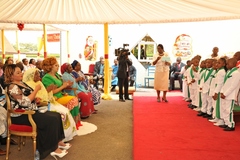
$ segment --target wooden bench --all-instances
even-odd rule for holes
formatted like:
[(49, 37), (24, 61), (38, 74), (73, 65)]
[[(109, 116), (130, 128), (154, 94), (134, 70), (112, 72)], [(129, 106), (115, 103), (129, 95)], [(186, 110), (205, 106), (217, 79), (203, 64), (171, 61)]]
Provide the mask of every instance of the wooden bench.
[(155, 66), (148, 66), (147, 71), (147, 76), (144, 77), (144, 85), (145, 87), (149, 87), (149, 80), (154, 80), (155, 68)]

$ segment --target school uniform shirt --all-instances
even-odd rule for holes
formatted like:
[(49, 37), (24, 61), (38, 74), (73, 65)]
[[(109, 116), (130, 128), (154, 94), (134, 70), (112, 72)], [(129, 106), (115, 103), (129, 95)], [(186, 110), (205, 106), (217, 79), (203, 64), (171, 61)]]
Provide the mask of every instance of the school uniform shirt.
[(202, 93), (206, 93), (209, 92), (210, 86), (211, 77), (214, 73), (215, 71), (213, 69), (209, 68), (208, 70), (207, 68), (203, 76), (203, 77), (200, 82), (200, 88), (202, 88)]
[(201, 68), (198, 72), (198, 88), (199, 92), (202, 92), (202, 90), (200, 90), (200, 83), (203, 78), (203, 76), (206, 70), (204, 69), (206, 68)]
[[(188, 74), (187, 81), (188, 85), (190, 83), (192, 84), (188, 86), (191, 87), (193, 89), (197, 89), (198, 87), (198, 75), (199, 77), (198, 72), (195, 72), (191, 69), (193, 68), (191, 66), (188, 70), (187, 76)], [(190, 82), (194, 79), (196, 81), (193, 83)]]
[(211, 78), (210, 82), (211, 80), (210, 84), (209, 95), (210, 96), (213, 97), (211, 96), (215, 95), (215, 94), (214, 90), (215, 92), (216, 80), (216, 74), (217, 74), (215, 70), (215, 75), (214, 73), (211, 77)]
[(186, 70), (185, 67), (182, 67), (180, 74), (184, 75), (183, 76), (182, 78), (184, 82), (185, 81), (187, 84), (187, 69), (191, 68), (189, 66)]
[(182, 81), (183, 79), (182, 83), (183, 87), (182, 85), (182, 94), (184, 98), (185, 98), (189, 97), (189, 93), (187, 83), (187, 77), (186, 79), (187, 75), (187, 72), (186, 72), (189, 67), (187, 69), (184, 67), (182, 67), (181, 72), (182, 76), (183, 74)]
[(185, 72), (184, 74), (186, 75), (186, 80), (187, 86), (189, 84), (191, 80), (188, 79), (192, 78), (190, 76), (190, 71), (191, 67), (189, 67)]
[(237, 69), (238, 68), (234, 68), (230, 70), (229, 70), (226, 74), (224, 78), (224, 82), (225, 81), (223, 86), (221, 90), (221, 94), (222, 92), (223, 94), (224, 95), (226, 100), (235, 100), (239, 90), (240, 76), (239, 77), (240, 73)]
[(214, 90), (214, 94), (217, 93), (219, 93), (220, 92), (222, 87), (224, 83), (224, 79), (226, 72), (224, 69), (220, 69), (220, 71), (219, 69), (216, 75), (216, 78), (215, 83), (216, 81), (216, 86)]
[(190, 67), (184, 72), (184, 76), (187, 84), (188, 84), (188, 80), (190, 77), (190, 68), (192, 67)]

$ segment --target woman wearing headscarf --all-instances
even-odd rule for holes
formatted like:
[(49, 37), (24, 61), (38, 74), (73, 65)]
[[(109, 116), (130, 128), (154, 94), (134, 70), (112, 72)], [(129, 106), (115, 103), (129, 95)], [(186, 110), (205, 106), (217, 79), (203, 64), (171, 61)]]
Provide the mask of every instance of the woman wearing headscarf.
[(96, 105), (100, 104), (101, 96), (101, 94), (99, 90), (98, 90), (89, 83), (89, 81), (81, 70), (81, 64), (76, 60), (74, 60), (72, 64), (71, 63), (73, 69), (72, 73), (74, 76), (76, 80), (76, 82), (84, 86), (86, 90), (90, 91), (92, 94), (93, 101), (94, 105)]
[(57, 102), (68, 108), (70, 112), (74, 119), (77, 126), (80, 126), (79, 119), (79, 105), (78, 98), (74, 96), (67, 95), (67, 94), (63, 92), (64, 89), (72, 85), (72, 82), (68, 81), (67, 82), (63, 82), (62, 77), (58, 74), (59, 66), (59, 65), (56, 58), (54, 57), (47, 57), (49, 58), (45, 58), (42, 62), (42, 69), (43, 69), (45, 74), (43, 78), (42, 77), (42, 82), (46, 89), (47, 88), (52, 85), (54, 86), (52, 90), (54, 98), (55, 98)]
[(41, 102), (49, 102), (50, 104), (50, 111), (55, 112), (57, 112), (61, 114), (62, 121), (64, 130), (65, 137), (64, 141), (68, 141), (72, 140), (75, 135), (77, 134), (76, 131), (76, 125), (74, 120), (68, 109), (59, 103), (54, 99), (52, 91), (49, 91), (54, 87), (50, 86), (46, 89), (40, 80), (40, 73), (38, 69), (36, 68), (31, 68), (24, 72), (23, 78), (23, 82), (24, 82), (32, 88), (35, 88), (37, 85), (41, 85), (41, 89), (37, 92), (36, 97), (40, 98)]
[[(71, 88), (76, 88), (76, 93), (78, 98), (81, 99), (80, 111), (81, 117), (81, 118), (85, 118), (89, 117), (92, 113), (96, 113), (96, 111), (94, 108), (93, 102), (92, 99), (92, 94), (88, 91), (80, 84), (76, 83), (76, 80), (72, 73), (73, 69), (71, 65), (68, 63), (64, 63), (61, 67), (62, 78), (64, 82), (68, 82), (71, 81), (72, 83)], [(75, 95), (74, 91), (66, 89), (65, 91), (70, 95)]]

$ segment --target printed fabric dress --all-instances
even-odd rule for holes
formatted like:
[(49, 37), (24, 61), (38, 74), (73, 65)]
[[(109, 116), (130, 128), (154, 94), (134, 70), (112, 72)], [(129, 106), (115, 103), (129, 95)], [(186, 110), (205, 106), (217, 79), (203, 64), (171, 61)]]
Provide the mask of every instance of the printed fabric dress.
[[(7, 86), (7, 93), (9, 96), (11, 102), (11, 106), (14, 110), (18, 109), (29, 110), (36, 110), (35, 114), (33, 114), (33, 119), (35, 122), (37, 126), (37, 148), (40, 153), (41, 160), (42, 159), (43, 159), (49, 155), (52, 152), (56, 150), (58, 146), (58, 142), (64, 139), (65, 137), (60, 113), (47, 111), (45, 113), (41, 113), (37, 111), (38, 109), (37, 105), (35, 101), (31, 101), (27, 96), (29, 96), (33, 90), (33, 89), (26, 84), (22, 83), (27, 87), (25, 87), (12, 83)], [(28, 115), (11, 114), (11, 119), (13, 124), (25, 125), (29, 125), (30, 127), (30, 123), (28, 120)]]
[[(86, 90), (90, 91), (92, 93), (92, 97), (94, 105), (96, 105), (100, 104), (101, 100), (101, 92), (95, 88), (93, 87), (91, 87), (91, 85), (88, 81), (88, 80), (87, 78), (84, 82), (81, 82), (77, 83), (84, 86)], [(76, 78), (86, 76), (80, 71), (78, 72), (74, 71), (72, 73), (75, 79)]]
[[(67, 72), (64, 72), (62, 76), (63, 81), (69, 81), (73, 82), (72, 88), (76, 88), (77, 89), (76, 92), (78, 97), (81, 101), (80, 108), (80, 113), (82, 118), (89, 116), (95, 111), (93, 103), (92, 96), (91, 92), (87, 91), (81, 84), (76, 83), (75, 77), (71, 74)], [(70, 95), (74, 95), (74, 91), (72, 90), (66, 90), (66, 92)]]

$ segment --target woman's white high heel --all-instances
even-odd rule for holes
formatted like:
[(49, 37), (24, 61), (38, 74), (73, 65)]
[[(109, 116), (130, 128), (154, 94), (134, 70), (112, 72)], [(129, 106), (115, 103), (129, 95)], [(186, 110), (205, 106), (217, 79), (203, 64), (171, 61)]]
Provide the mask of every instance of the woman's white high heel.
[(64, 150), (68, 150), (71, 146), (69, 143), (65, 143), (65, 146), (59, 146), (61, 145), (58, 146), (59, 148)]
[(68, 152), (64, 150), (63, 149), (61, 153), (52, 152), (49, 154), (55, 158), (55, 160), (57, 160), (57, 159), (56, 155), (57, 156), (60, 158), (64, 157)]

